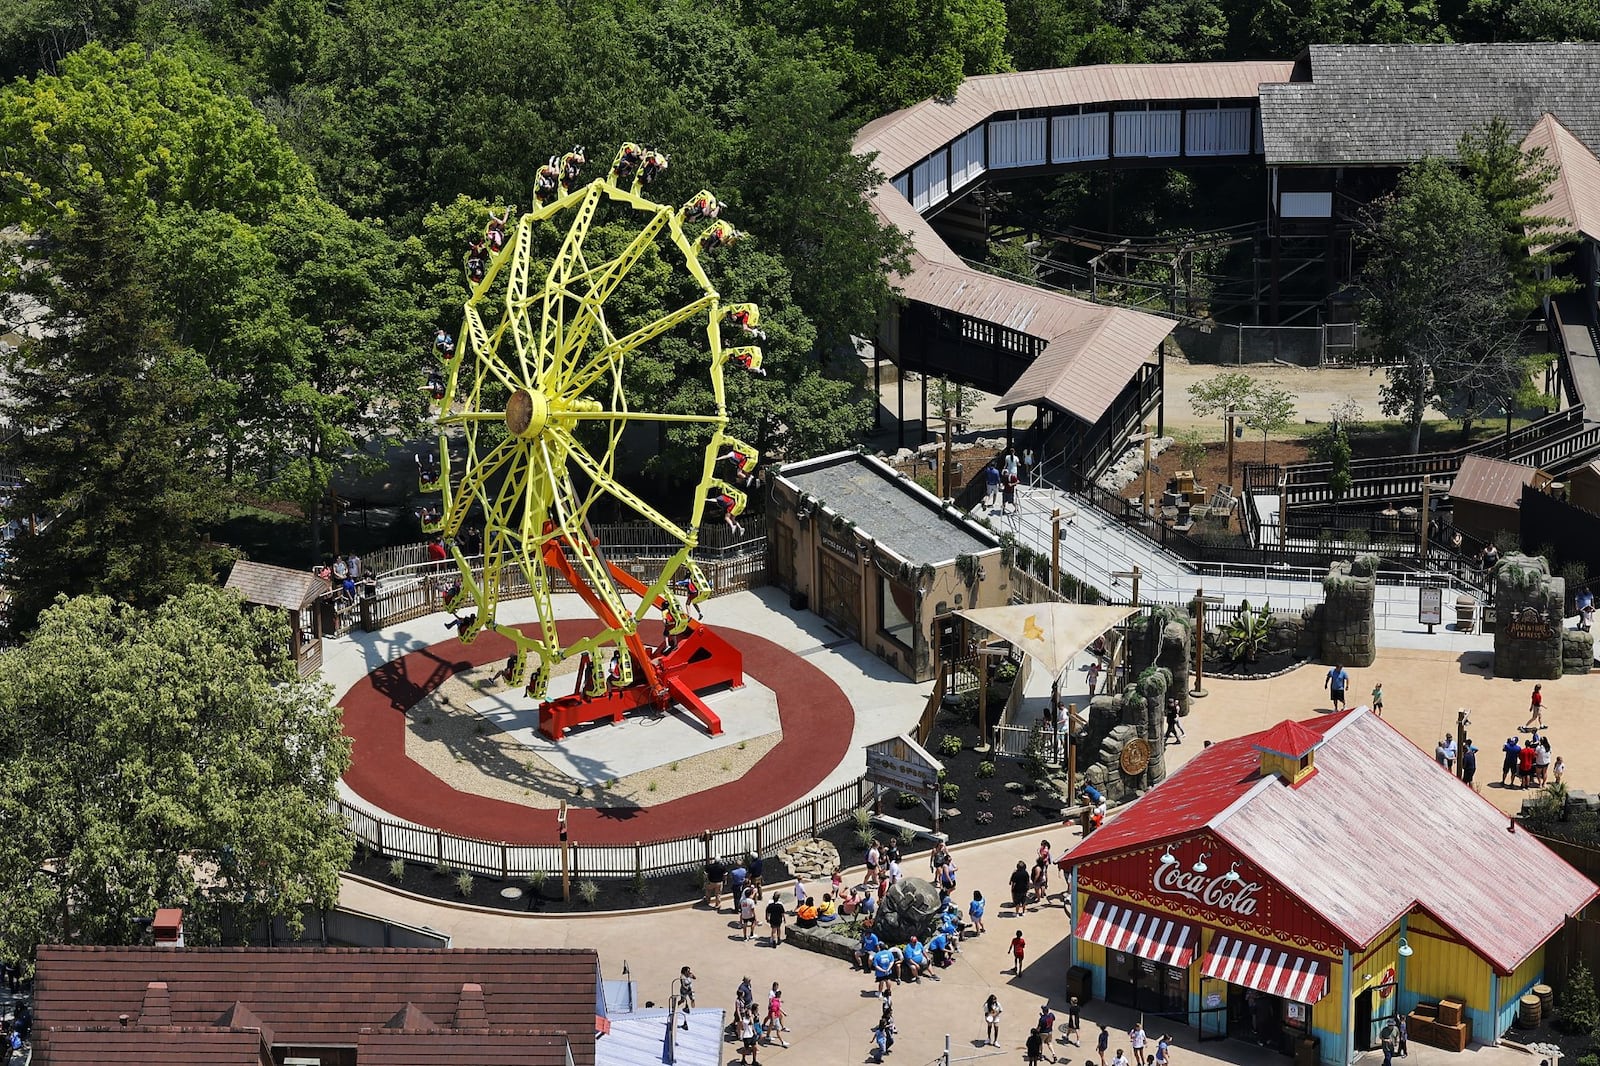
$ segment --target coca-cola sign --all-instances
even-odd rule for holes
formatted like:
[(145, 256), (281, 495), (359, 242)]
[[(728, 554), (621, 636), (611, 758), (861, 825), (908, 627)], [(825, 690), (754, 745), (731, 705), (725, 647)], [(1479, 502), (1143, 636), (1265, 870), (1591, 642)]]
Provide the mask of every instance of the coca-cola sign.
[(1207, 872), (1197, 872), (1178, 861), (1156, 864), (1152, 880), (1155, 891), (1168, 895), (1182, 897), (1209, 907), (1243, 916), (1254, 916), (1258, 903), (1257, 893), (1263, 887), (1260, 883), (1244, 881), (1234, 869), (1214, 876)]

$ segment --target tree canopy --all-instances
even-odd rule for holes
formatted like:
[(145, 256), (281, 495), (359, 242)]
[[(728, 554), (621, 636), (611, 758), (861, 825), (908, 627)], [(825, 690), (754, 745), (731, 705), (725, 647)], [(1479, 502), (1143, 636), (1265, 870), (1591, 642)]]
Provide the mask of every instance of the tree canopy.
[(0, 956), (26, 959), (39, 942), (136, 943), (142, 931), (133, 921), (163, 906), (184, 907), (186, 936), (199, 943), (218, 943), (227, 912), (245, 925), (276, 915), (297, 924), (302, 903), (330, 906), (337, 898), (337, 873), (349, 859), (352, 845), (331, 805), (350, 749), (324, 685), (300, 681), (287, 654), (287, 628), (280, 612), (248, 610), (232, 592), (196, 586), (145, 612), (97, 595), (61, 600), (42, 614), (38, 628), (22, 646), (0, 651), (0, 789), (0, 874)]

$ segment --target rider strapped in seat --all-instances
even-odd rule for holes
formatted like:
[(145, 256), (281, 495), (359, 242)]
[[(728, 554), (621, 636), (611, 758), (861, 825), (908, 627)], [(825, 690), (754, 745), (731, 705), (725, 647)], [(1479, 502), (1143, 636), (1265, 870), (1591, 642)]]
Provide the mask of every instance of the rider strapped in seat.
[(762, 349), (757, 346), (741, 346), (723, 349), (723, 355), (727, 361), (739, 366), (747, 371), (763, 377), (767, 376), (766, 372), (762, 367)]

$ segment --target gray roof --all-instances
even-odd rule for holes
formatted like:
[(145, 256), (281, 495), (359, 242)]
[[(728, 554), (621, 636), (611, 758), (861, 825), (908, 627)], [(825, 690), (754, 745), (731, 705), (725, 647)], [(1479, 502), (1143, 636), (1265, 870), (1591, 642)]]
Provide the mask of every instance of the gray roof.
[(1548, 111), (1591, 150), (1600, 149), (1600, 43), (1503, 43), (1464, 45), (1312, 45), (1309, 50), (1309, 80), (1259, 86), (1266, 161), (1268, 165), (1408, 164), (1426, 155), (1454, 158), (1460, 134), (1498, 117), (1505, 119), (1518, 140)]
[(842, 452), (785, 465), (776, 476), (794, 488), (819, 500), (827, 509), (855, 523), (857, 529), (908, 562), (918, 566), (949, 562), (961, 555), (981, 553), (999, 547), (999, 539), (983, 527), (964, 519), (957, 519), (941, 507), (940, 500), (880, 460), (855, 452)]

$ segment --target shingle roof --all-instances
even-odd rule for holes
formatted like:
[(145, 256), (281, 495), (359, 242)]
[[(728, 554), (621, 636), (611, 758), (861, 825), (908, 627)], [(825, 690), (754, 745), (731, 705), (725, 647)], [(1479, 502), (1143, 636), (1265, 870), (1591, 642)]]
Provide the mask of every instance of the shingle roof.
[[(1210, 829), (1357, 946), (1366, 946), (1416, 906), (1453, 930), (1502, 973), (1509, 973), (1600, 892), (1599, 888), (1526, 831), (1507, 832), (1507, 817), (1379, 717), (1362, 708), (1295, 724), (1322, 736), (1316, 753), (1317, 772), (1293, 790), (1260, 773), (1257, 747), (1272, 729), (1215, 743), (1068, 853), (1067, 861), (1082, 865)], [(1373, 846), (1372, 826), (1401, 826), (1408, 840), (1452, 840), (1456, 847), (1409, 847), (1399, 863), (1390, 848)]]
[(487, 949), (235, 948), (187, 948), (182, 950), (48, 946), (38, 949), (35, 992), (36, 1028), (41, 1049), (53, 1047), (56, 1029), (102, 1026), (115, 1030), (119, 1014), (128, 1014), (137, 1025), (150, 983), (165, 982), (173, 1025), (210, 1028), (239, 1003), (273, 1031), (277, 1043), (307, 1046), (354, 1043), (361, 1029), (380, 1030), (397, 1015), (414, 1020), (420, 1014), (458, 1039), (464, 1034), (454, 1024), (464, 1002), (470, 1029), (566, 1032), (576, 1066), (593, 1066), (599, 958), (590, 949), (491, 950)]
[(1546, 161), (1556, 166), (1559, 170), (1547, 191), (1547, 200), (1531, 211), (1531, 215), (1558, 219), (1567, 230), (1600, 240), (1600, 159), (1552, 115), (1545, 113), (1522, 141), (1524, 151), (1543, 147)]
[(303, 609), (331, 591), (329, 582), (308, 572), (241, 560), (233, 564), (226, 587), (240, 593), (247, 603), (291, 609)]
[(937, 498), (878, 459), (851, 450), (784, 465), (776, 476), (797, 490), (819, 499), (828, 509), (854, 522), (858, 529), (901, 558), (917, 566), (949, 562), (964, 554), (975, 554), (998, 548), (1000, 542), (992, 533), (964, 519), (954, 520), (941, 506)]
[(1504, 43), (1457, 45), (1312, 45), (1309, 50), (1310, 81), (1261, 85), (1260, 95), (1266, 164), (1273, 165), (1408, 164), (1427, 155), (1454, 158), (1460, 135), (1499, 116), (1519, 138), (1549, 111), (1591, 150), (1600, 149), (1600, 43)]
[(950, 99), (926, 100), (873, 120), (858, 132), (854, 147), (857, 153), (877, 152), (879, 166), (886, 174), (894, 176), (997, 113), (1039, 108), (1048, 109), (1093, 104), (1255, 99), (1260, 83), (1287, 80), (1292, 69), (1292, 61), (1096, 65), (976, 76), (965, 79)]
[(1464, 500), (1502, 508), (1520, 508), (1523, 486), (1537, 484), (1541, 479), (1541, 472), (1533, 467), (1477, 455), (1467, 455), (1452, 482), (1449, 494), (1453, 500)]
[(359, 1066), (565, 1066), (567, 1042), (565, 1035), (525, 1030), (476, 1029), (470, 1030), (385, 1030), (362, 1031), (355, 1041)]
[(119, 1028), (113, 1018), (112, 1027), (69, 1027), (42, 1034), (36, 1027), (33, 1063), (39, 1066), (197, 1066), (271, 1066), (272, 1060), (263, 1045), (260, 1032), (255, 1029), (175, 1026)]

